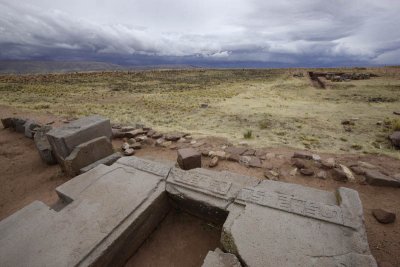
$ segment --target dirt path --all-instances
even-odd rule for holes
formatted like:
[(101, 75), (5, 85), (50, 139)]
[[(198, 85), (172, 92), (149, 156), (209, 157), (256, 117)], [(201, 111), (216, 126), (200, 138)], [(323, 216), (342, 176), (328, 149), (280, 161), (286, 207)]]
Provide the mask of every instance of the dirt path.
[[(54, 189), (67, 180), (58, 166), (48, 166), (42, 163), (32, 140), (26, 138), (22, 135), (6, 129), (0, 129), (0, 180), (1, 184), (0, 191), (0, 219), (5, 218), (34, 200), (40, 200), (49, 205), (55, 203), (58, 199)], [(331, 191), (341, 186), (349, 187), (358, 191), (363, 204), (366, 227), (371, 251), (378, 262), (389, 262), (394, 266), (400, 266), (400, 226), (399, 219), (393, 224), (384, 225), (377, 222), (371, 214), (371, 209), (382, 208), (394, 212), (400, 217), (400, 189), (338, 182), (331, 179), (322, 180), (314, 177), (290, 176), (289, 173), (293, 168), (289, 162), (294, 150), (289, 148), (275, 148), (266, 150), (276, 156), (268, 162), (281, 173), (280, 181), (294, 183)], [(369, 162), (390, 173), (400, 173), (400, 160), (384, 156), (368, 155), (344, 155), (320, 154), (321, 157), (335, 156), (338, 162), (348, 165), (359, 160)], [(147, 146), (137, 151), (136, 156), (165, 161), (176, 161), (176, 150)], [(264, 179), (263, 169), (249, 168), (234, 162), (222, 161), (213, 170), (227, 170)], [(54, 125), (61, 124), (62, 119), (48, 114), (18, 112), (14, 110), (2, 107), (0, 111), (3, 117), (8, 116), (24, 116), (35, 119), (41, 122), (55, 121)], [(228, 142), (224, 139), (218, 138), (207, 138), (203, 141), (216, 148), (220, 147)], [(208, 168), (209, 158), (203, 157), (203, 167)], [(117, 140), (113, 142), (115, 148), (120, 147), (121, 141)]]

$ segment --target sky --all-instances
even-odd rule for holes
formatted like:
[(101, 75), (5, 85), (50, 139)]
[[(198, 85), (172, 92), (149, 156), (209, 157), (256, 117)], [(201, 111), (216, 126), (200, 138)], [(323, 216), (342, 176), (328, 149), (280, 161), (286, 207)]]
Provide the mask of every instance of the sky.
[(92, 60), (133, 65), (182, 64), (211, 66), (260, 67), (282, 67), (396, 65), (400, 65), (400, 0), (195, 0), (62, 0), (0, 0), (0, 59), (47, 60)]

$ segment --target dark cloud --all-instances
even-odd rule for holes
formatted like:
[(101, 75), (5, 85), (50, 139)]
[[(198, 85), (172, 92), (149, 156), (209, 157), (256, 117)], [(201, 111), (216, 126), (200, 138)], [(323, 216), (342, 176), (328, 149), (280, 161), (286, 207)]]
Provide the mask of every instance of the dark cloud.
[(24, 59), (103, 60), (127, 64), (143, 65), (156, 64), (186, 64), (220, 66), (318, 66), (400, 64), (400, 32), (397, 28), (400, 23), (400, 2), (393, 0), (370, 1), (372, 0), (332, 1), (299, 0), (295, 1), (284, 0), (276, 1), (254, 0), (195, 0), (191, 1), (179, 0), (162, 1), (158, 0), (138, 1), (119, 0), (111, 1), (90, 0), (84, 1), (73, 0), (64, 2), (45, 0), (30, 0), (10, 2), (0, 0), (0, 59)]

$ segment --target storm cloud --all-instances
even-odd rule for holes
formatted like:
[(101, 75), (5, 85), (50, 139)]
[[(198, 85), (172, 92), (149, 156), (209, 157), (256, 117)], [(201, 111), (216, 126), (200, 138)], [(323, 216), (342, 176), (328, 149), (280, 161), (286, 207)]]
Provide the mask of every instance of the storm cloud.
[(400, 1), (396, 0), (373, 1), (369, 0), (335, 0), (331, 1), (319, 0), (276, 1), (258, 0), (172, 0), (166, 1), (158, 0), (134, 1), (122, 0), (107, 1), (103, 0), (69, 1), (39, 0), (9, 1), (0, 0), (0, 59), (101, 60), (137, 65), (170, 63), (245, 66), (316, 66), (400, 64)]

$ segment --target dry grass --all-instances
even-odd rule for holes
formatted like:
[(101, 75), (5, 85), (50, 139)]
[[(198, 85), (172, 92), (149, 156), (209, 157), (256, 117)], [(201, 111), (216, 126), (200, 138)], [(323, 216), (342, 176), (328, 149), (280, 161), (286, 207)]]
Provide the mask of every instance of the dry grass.
[[(140, 122), (165, 131), (175, 130), (188, 131), (198, 135), (210, 135), (226, 137), (236, 143), (244, 140), (244, 132), (251, 130), (253, 138), (245, 141), (256, 146), (276, 146), (285, 145), (293, 147), (335, 152), (382, 153), (398, 157), (399, 153), (392, 148), (387, 140), (387, 136), (396, 124), (389, 126), (384, 123), (377, 125), (377, 121), (392, 120), (396, 119), (392, 112), (400, 107), (400, 68), (382, 68), (361, 71), (377, 73), (380, 77), (364, 80), (339, 83), (327, 82), (327, 90), (319, 90), (312, 87), (308, 78), (295, 78), (291, 75), (303, 70), (281, 70), (277, 69), (253, 70), (161, 70), (137, 72), (105, 72), (51, 75), (0, 76), (0, 104), (13, 106), (26, 109), (48, 111), (52, 113), (74, 117), (97, 113), (110, 117), (114, 121), (124, 123)], [(351, 133), (345, 130), (340, 122), (346, 119), (355, 119), (355, 125), (351, 127)], [(200, 108), (201, 103), (207, 103), (209, 108)], [(344, 70), (352, 72), (360, 70)]]

